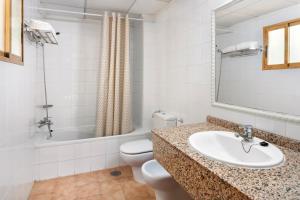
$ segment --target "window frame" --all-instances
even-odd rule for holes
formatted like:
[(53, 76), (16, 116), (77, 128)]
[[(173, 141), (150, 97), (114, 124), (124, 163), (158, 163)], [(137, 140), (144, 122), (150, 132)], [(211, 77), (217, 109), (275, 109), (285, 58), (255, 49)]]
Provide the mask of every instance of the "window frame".
[(5, 21), (4, 28), (4, 51), (0, 51), (0, 61), (17, 64), (20, 65), (24, 65), (24, 38), (23, 34), (24, 28), (23, 29), (24, 13), (24, 0), (20, 0), (21, 6), (21, 54), (20, 56), (12, 54), (11, 52), (12, 48), (12, 39), (11, 34), (12, 30), (12, 26), (11, 22), (12, 18), (12, 0), (5, 0), (5, 6), (4, 10), (5, 12), (4, 23)]
[[(270, 70), (283, 69), (287, 69), (300, 68), (300, 62), (294, 63), (289, 63), (289, 27), (297, 25), (300, 25), (300, 17), (296, 19), (287, 21), (267, 26), (263, 27), (263, 46), (264, 51), (262, 61), (263, 70)], [(281, 29), (283, 28), (285, 33), (284, 40), (285, 44), (283, 45), (285, 46), (284, 53), (284, 63), (282, 64), (268, 65), (268, 54), (269, 40), (269, 36), (268, 32), (276, 30)]]

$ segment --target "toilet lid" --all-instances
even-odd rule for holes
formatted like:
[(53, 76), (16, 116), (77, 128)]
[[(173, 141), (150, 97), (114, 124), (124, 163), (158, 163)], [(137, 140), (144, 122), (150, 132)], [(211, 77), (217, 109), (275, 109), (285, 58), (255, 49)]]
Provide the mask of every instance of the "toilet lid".
[(138, 140), (130, 142), (125, 143), (120, 146), (120, 150), (122, 153), (129, 154), (139, 154), (143, 153), (152, 152), (153, 150), (152, 142), (148, 139), (144, 139), (142, 140)]

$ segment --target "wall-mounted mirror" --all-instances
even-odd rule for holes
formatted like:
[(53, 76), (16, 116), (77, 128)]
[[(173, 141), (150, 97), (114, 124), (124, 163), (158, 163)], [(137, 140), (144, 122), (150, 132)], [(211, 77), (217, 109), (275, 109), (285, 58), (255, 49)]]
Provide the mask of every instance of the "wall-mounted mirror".
[(0, 61), (3, 61), (23, 65), (23, 0), (0, 0)]
[(213, 17), (213, 34), (214, 38), (213, 43), (213, 75), (214, 79), (213, 96), (213, 105), (254, 113), (295, 121), (300, 121), (300, 17), (300, 1), (280, 0), (265, 1), (263, 0), (235, 0), (215, 10)]

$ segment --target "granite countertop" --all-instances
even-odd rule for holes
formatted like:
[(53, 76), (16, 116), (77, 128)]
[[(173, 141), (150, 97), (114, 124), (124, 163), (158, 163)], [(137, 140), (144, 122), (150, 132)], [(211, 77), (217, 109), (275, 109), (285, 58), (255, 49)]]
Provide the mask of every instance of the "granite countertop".
[[(188, 137), (195, 132), (216, 130), (233, 131), (209, 122), (197, 124), (187, 125), (174, 128), (162, 129), (157, 129), (153, 130), (154, 146), (154, 156), (170, 173), (174, 177), (177, 182), (181, 184), (180, 176), (186, 176), (182, 171), (180, 175), (174, 175), (172, 169), (174, 165), (181, 165), (180, 160), (179, 163), (173, 163), (169, 165), (167, 158), (164, 160), (166, 150), (159, 150), (164, 145), (168, 145), (176, 150), (177, 154), (181, 154), (187, 156), (189, 161), (196, 162), (197, 166), (202, 166), (206, 170), (219, 177), (221, 181), (231, 186), (239, 191), (249, 199), (259, 199), (263, 200), (272, 199), (300, 199), (300, 152), (295, 151), (286, 147), (278, 146), (283, 152), (285, 156), (285, 163), (275, 168), (267, 169), (252, 169), (235, 167), (224, 163), (212, 160), (202, 155), (191, 148), (188, 143)], [(195, 189), (189, 191), (189, 188), (185, 182), (185, 189), (195, 198)], [(160, 140), (165, 142), (156, 146), (155, 147), (155, 142)]]

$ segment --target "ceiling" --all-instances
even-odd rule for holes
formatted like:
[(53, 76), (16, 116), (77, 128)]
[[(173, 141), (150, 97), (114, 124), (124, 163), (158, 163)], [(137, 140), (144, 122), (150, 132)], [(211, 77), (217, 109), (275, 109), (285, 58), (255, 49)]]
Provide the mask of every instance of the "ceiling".
[(127, 12), (130, 7), (134, 2), (134, 4), (130, 10), (130, 13), (147, 15), (150, 14), (155, 14), (168, 5), (168, 3), (172, 1), (173, 0), (135, 0), (122, 0), (40, 0), (41, 4), (41, 6), (47, 6), (45, 7), (54, 6), (56, 7), (59, 6), (75, 8), (85, 8), (88, 10), (93, 10), (102, 11), (107, 10), (112, 11)]
[(234, 0), (234, 1), (217, 10), (216, 14), (216, 18), (217, 26), (222, 27), (229, 27), (240, 22), (265, 14), (281, 9), (298, 4), (300, 3), (300, 0)]

